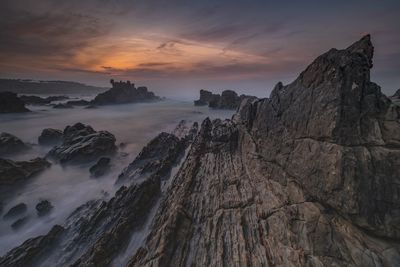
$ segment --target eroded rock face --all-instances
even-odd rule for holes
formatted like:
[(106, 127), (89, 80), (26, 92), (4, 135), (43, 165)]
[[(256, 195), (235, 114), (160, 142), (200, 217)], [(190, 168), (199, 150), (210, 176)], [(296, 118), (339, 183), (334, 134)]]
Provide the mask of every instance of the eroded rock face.
[(152, 92), (148, 91), (147, 87), (141, 87), (135, 88), (134, 84), (131, 84), (129, 81), (125, 82), (114, 82), (114, 80), (111, 80), (112, 88), (105, 92), (97, 95), (94, 100), (90, 101), (92, 105), (101, 105), (118, 104), (129, 103), (142, 102), (157, 101), (161, 99)]
[(92, 127), (79, 123), (66, 127), (63, 132), (63, 137), (62, 144), (53, 148), (47, 155), (63, 163), (75, 163), (88, 162), (96, 160), (102, 156), (110, 155), (116, 151), (115, 140), (116, 142), (115, 136), (106, 131), (95, 131)]
[(33, 176), (39, 173), (52, 165), (49, 162), (42, 158), (36, 158), (29, 161), (14, 161), (6, 159), (0, 159), (0, 188), (4, 186), (12, 186), (24, 181)]
[(131, 260), (129, 266), (395, 266), (400, 264), (400, 200), (399, 196), (400, 162), (400, 138), (399, 111), (380, 91), (380, 87), (370, 81), (369, 70), (372, 66), (373, 48), (368, 35), (344, 51), (333, 49), (316, 59), (291, 85), (277, 84), (269, 99), (244, 101), (232, 121), (205, 121), (187, 158), (170, 189), (167, 199), (162, 204), (152, 231), (143, 246)]
[(0, 135), (0, 156), (5, 156), (18, 153), (23, 151), (29, 149), (29, 146), (25, 144), (22, 140), (17, 137), (13, 135), (8, 133), (2, 132)]
[(47, 129), (43, 129), (41, 134), (38, 138), (38, 143), (41, 145), (57, 145), (61, 143), (62, 141), (63, 136), (63, 132), (61, 130), (57, 129), (49, 128), (45, 128)]
[(29, 112), (29, 110), (25, 107), (25, 103), (19, 98), (18, 97), (16, 93), (8, 92), (0, 92), (0, 113), (16, 113)]

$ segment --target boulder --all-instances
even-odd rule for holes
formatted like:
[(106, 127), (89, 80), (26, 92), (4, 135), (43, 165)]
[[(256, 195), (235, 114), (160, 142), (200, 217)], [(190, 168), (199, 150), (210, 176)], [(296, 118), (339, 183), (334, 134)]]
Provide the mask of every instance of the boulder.
[(53, 205), (49, 202), (51, 201), (45, 200), (41, 200), (36, 206), (37, 215), (40, 217), (44, 216), (49, 214), (53, 208)]
[(0, 156), (10, 155), (13, 154), (21, 152), (25, 150), (29, 149), (29, 146), (27, 145), (21, 140), (17, 137), (13, 135), (8, 133), (2, 132), (0, 135)]
[(29, 110), (25, 107), (25, 103), (19, 98), (18, 97), (16, 93), (8, 92), (0, 92), (0, 113), (16, 113), (29, 112)]
[(10, 209), (3, 217), (4, 219), (8, 219), (19, 216), (27, 212), (27, 205), (24, 203), (20, 203)]
[(201, 89), (203, 90), (200, 90), (200, 99), (193, 102), (197, 106), (207, 105), (212, 108), (219, 109), (236, 109), (240, 104), (242, 100), (249, 98), (253, 99), (257, 99), (257, 98), (253, 96), (243, 95), (238, 96), (237, 93), (231, 90), (227, 90), (223, 91), (221, 95), (217, 94), (214, 94), (206, 90)]
[(7, 159), (0, 159), (0, 188), (4, 186), (12, 186), (18, 183), (23, 182), (35, 175), (39, 173), (52, 165), (49, 162), (42, 158), (36, 158), (29, 161), (14, 161)]
[(43, 130), (40, 136), (38, 138), (38, 143), (41, 145), (57, 145), (61, 143), (62, 141), (63, 136), (63, 132), (60, 130), (51, 128), (47, 128)]
[(106, 131), (96, 131), (90, 126), (79, 123), (74, 124), (76, 125), (68, 126), (64, 129), (63, 134), (62, 144), (54, 147), (47, 155), (57, 160), (61, 163), (81, 163), (93, 161), (103, 156), (111, 155), (116, 151), (115, 138), (112, 134)]
[(93, 177), (98, 177), (102, 176), (108, 172), (111, 166), (110, 163), (110, 158), (105, 157), (101, 157), (97, 162), (97, 163), (90, 168), (90, 172)]
[(153, 92), (148, 91), (147, 87), (141, 87), (135, 88), (134, 84), (131, 84), (129, 81), (125, 82), (115, 82), (111, 79), (112, 88), (107, 91), (103, 93), (98, 94), (91, 102), (92, 105), (101, 105), (116, 104), (131, 103), (140, 102), (159, 101), (160, 97), (156, 96)]
[(29, 216), (25, 216), (17, 220), (11, 224), (11, 228), (14, 230), (18, 230), (24, 226), (28, 221), (29, 220)]

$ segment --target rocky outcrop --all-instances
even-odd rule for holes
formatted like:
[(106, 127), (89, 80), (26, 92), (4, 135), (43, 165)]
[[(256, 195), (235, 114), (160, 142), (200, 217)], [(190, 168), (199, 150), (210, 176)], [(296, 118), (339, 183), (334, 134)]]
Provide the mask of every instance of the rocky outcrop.
[(7, 186), (12, 186), (25, 181), (35, 175), (46, 169), (46, 168), (50, 167), (50, 163), (44, 159), (40, 158), (36, 158), (29, 161), (14, 161), (6, 159), (0, 159), (0, 188)]
[(97, 95), (94, 100), (90, 101), (92, 105), (99, 105), (120, 104), (129, 103), (146, 102), (157, 101), (161, 99), (152, 92), (148, 91), (147, 87), (141, 87), (135, 88), (135, 85), (130, 83), (130, 81), (124, 82), (114, 82), (114, 80), (111, 80), (112, 88), (105, 92)]
[(44, 216), (49, 214), (54, 207), (53, 206), (50, 202), (51, 201), (45, 200), (41, 200), (36, 206), (35, 208), (37, 212), (37, 215), (40, 217)]
[(38, 138), (38, 143), (41, 145), (57, 145), (61, 143), (62, 141), (63, 136), (63, 132), (60, 130), (51, 128), (47, 128), (42, 130), (41, 134)]
[(86, 106), (90, 105), (90, 101), (84, 100), (80, 99), (82, 100), (71, 100), (66, 102), (67, 105), (78, 106)]
[(16, 218), (14, 217), (20, 216), (26, 213), (27, 211), (27, 205), (25, 203), (21, 203), (11, 208), (10, 209), (3, 217), (5, 219)]
[(13, 135), (8, 133), (2, 132), (0, 135), (0, 156), (7, 156), (9, 155), (18, 153), (23, 151), (29, 149), (29, 146), (25, 144), (22, 140), (17, 137)]
[(16, 93), (8, 92), (0, 92), (0, 113), (16, 113), (29, 112), (29, 110), (25, 107), (25, 103), (20, 99), (18, 97)]
[[(20, 246), (10, 251), (0, 259), (0, 266), (94, 266), (98, 267), (114, 265), (123, 267), (124, 257), (124, 250), (135, 250), (136, 242), (141, 242), (143, 237), (140, 232), (149, 228), (162, 197), (166, 182), (170, 180), (170, 174), (174, 166), (178, 164), (192, 140), (189, 136), (173, 137), (166, 133), (156, 137), (151, 141), (152, 145), (144, 149), (130, 166), (122, 173), (125, 178), (126, 186), (122, 186), (117, 192), (113, 198), (108, 201), (90, 201), (73, 212), (63, 227), (56, 225), (48, 234), (27, 240)], [(147, 164), (134, 164), (140, 162), (162, 162), (162, 164), (154, 164), (152, 168), (146, 168)], [(161, 151), (162, 147), (156, 144), (166, 144), (167, 141), (176, 145), (168, 144), (169, 149)], [(196, 126), (188, 128), (188, 132), (194, 132)], [(146, 177), (141, 177), (132, 173), (143, 173)], [(152, 146), (157, 151), (150, 151)], [(178, 147), (180, 153), (175, 152)]]
[(76, 211), (62, 230), (64, 238), (56, 238), (58, 246), (48, 245), (44, 240), (52, 240), (53, 233), (27, 241), (0, 259), (0, 266), (33, 265), (31, 261), (39, 256), (41, 265), (62, 266), (103, 266), (235, 266), (398, 266), (400, 262), (400, 169), (400, 109), (380, 92), (379, 86), (369, 80), (372, 64), (373, 48), (369, 35), (365, 37), (345, 50), (332, 49), (318, 58), (290, 85), (278, 83), (268, 99), (244, 99), (232, 120), (205, 120), (196, 136), (191, 139), (188, 153), (173, 179), (167, 179), (169, 186), (163, 187), (162, 181), (172, 172), (171, 155), (183, 155), (173, 151), (184, 139), (162, 134), (152, 141), (122, 174), (124, 185), (109, 202), (91, 202)]
[(206, 90), (201, 89), (203, 90), (200, 90), (200, 99), (193, 102), (197, 106), (207, 105), (212, 108), (219, 109), (236, 109), (240, 105), (241, 101), (248, 98), (252, 99), (256, 99), (257, 98), (253, 96), (243, 95), (238, 96), (237, 93), (231, 90), (227, 90), (223, 91), (221, 95), (217, 94), (214, 94)]
[(68, 126), (64, 129), (63, 134), (62, 144), (54, 147), (48, 154), (48, 156), (57, 160), (61, 163), (80, 163), (93, 161), (103, 156), (110, 155), (116, 151), (115, 138), (112, 134), (106, 131), (96, 131), (90, 126), (79, 123), (74, 124), (76, 125)]
[(107, 173), (110, 169), (111, 168), (110, 161), (111, 161), (110, 158), (104, 157), (103, 157), (99, 159), (96, 164), (92, 166), (89, 170), (92, 176), (94, 177), (98, 177), (102, 176)]

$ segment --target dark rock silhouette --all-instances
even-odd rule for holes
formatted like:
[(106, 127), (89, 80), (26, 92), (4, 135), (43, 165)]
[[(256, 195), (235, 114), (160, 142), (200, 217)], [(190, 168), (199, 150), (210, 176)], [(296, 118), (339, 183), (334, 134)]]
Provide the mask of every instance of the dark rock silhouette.
[(161, 100), (160, 97), (156, 96), (153, 92), (148, 91), (147, 87), (141, 87), (135, 88), (134, 84), (130, 83), (130, 81), (125, 82), (119, 81), (121, 82), (114, 82), (114, 80), (111, 80), (112, 88), (105, 92), (97, 95), (94, 100), (91, 101), (91, 104), (96, 105), (121, 104), (127, 103), (146, 102), (156, 101)]
[(49, 128), (43, 129), (41, 134), (38, 138), (38, 143), (41, 145), (57, 145), (61, 143), (62, 141), (63, 133), (61, 130)]
[(200, 99), (193, 102), (197, 106), (199, 106), (208, 105), (209, 107), (217, 109), (237, 109), (237, 108), (240, 104), (242, 100), (248, 98), (255, 99), (257, 98), (253, 96), (243, 95), (238, 96), (237, 93), (231, 90), (227, 90), (223, 91), (221, 95), (217, 94), (213, 94), (213, 93), (203, 89), (201, 90), (200, 91)]
[(70, 100), (72, 101), (67, 101), (66, 103), (67, 105), (78, 106), (86, 106), (90, 105), (90, 101), (84, 100)]
[(25, 103), (19, 98), (18, 97), (16, 93), (8, 92), (0, 92), (0, 113), (16, 113), (29, 112), (29, 110), (25, 107)]
[(40, 158), (36, 158), (29, 161), (13, 161), (8, 159), (4, 159), (0, 158), (0, 188), (6, 186), (13, 186), (21, 182), (23, 182), (35, 175), (39, 173), (52, 165), (44, 159)]
[(4, 219), (8, 219), (19, 216), (26, 213), (27, 211), (27, 205), (25, 203), (21, 203), (11, 208), (10, 209), (3, 217)]
[(36, 206), (37, 215), (40, 217), (44, 216), (49, 214), (54, 207), (53, 206), (50, 202), (51, 201), (45, 200), (41, 200)]
[(63, 137), (62, 144), (54, 147), (47, 155), (57, 160), (61, 163), (77, 163), (94, 161), (103, 156), (110, 155), (116, 151), (115, 138), (112, 134), (106, 131), (96, 131), (90, 126), (81, 123), (77, 123), (74, 125), (66, 127), (63, 132)]
[(95, 177), (100, 177), (107, 173), (111, 167), (110, 162), (111, 161), (110, 158), (104, 157), (103, 157), (99, 159), (96, 164), (92, 166), (89, 170), (92, 176)]
[(26, 150), (30, 148), (30, 147), (17, 137), (13, 135), (8, 133), (2, 132), (0, 135), (0, 156), (5, 156), (14, 154), (19, 153)]
[(59, 101), (64, 100), (70, 98), (66, 96), (51, 96), (44, 98), (38, 96), (26, 95), (22, 95), (19, 97), (25, 104), (32, 105), (44, 105), (49, 104), (54, 101)]
[(29, 216), (24, 216), (24, 217), (17, 220), (11, 224), (11, 226), (14, 230), (18, 230), (24, 226), (28, 221), (29, 220)]

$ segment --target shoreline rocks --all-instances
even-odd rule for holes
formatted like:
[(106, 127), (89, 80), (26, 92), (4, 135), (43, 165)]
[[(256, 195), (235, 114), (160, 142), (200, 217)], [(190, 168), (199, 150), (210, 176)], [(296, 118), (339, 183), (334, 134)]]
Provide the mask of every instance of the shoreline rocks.
[(213, 93), (203, 89), (201, 90), (200, 91), (200, 96), (199, 100), (195, 100), (194, 103), (195, 106), (202, 106), (207, 105), (211, 108), (220, 109), (237, 109), (237, 108), (240, 104), (242, 100), (247, 99), (257, 99), (257, 98), (253, 96), (243, 95), (238, 96), (237, 93), (231, 90), (226, 90), (221, 93), (221, 95), (217, 94), (213, 94)]
[(22, 140), (15, 136), (11, 134), (4, 132), (3, 131), (0, 135), (0, 156), (6, 156), (19, 153), (23, 151), (28, 150), (30, 147), (23, 142)]
[(66, 127), (63, 132), (62, 143), (49, 151), (48, 156), (55, 159), (61, 163), (82, 163), (94, 161), (103, 156), (112, 155), (117, 149), (115, 144), (116, 140), (113, 134), (106, 131), (96, 131), (90, 126), (81, 123), (77, 123)]
[(16, 93), (8, 92), (0, 92), (0, 113), (20, 113), (29, 112), (30, 110), (25, 107), (25, 103), (19, 98), (18, 97)]
[(92, 166), (89, 170), (89, 171), (93, 177), (100, 177), (104, 175), (109, 171), (111, 167), (110, 162), (111, 161), (110, 158), (105, 157), (101, 157), (96, 163), (96, 164)]
[(52, 210), (54, 208), (50, 201), (46, 200), (42, 200), (35, 206), (36, 212), (37, 210), (37, 215), (40, 217), (42, 217), (49, 214)]
[(147, 87), (140, 87), (136, 88), (135, 85), (130, 83), (130, 81), (125, 82), (119, 81), (121, 82), (114, 82), (114, 80), (111, 80), (112, 88), (107, 91), (103, 93), (98, 94), (90, 103), (92, 105), (102, 105), (119, 104), (130, 103), (147, 102), (158, 101), (162, 99), (157, 96), (152, 92), (148, 91)]
[(63, 132), (61, 130), (57, 129), (49, 128), (47, 128), (42, 130), (41, 134), (38, 138), (38, 143), (41, 145), (57, 145), (61, 143), (62, 141), (63, 136)]
[(8, 219), (12, 218), (25, 214), (27, 211), (27, 205), (24, 203), (20, 203), (9, 209), (9, 210), (3, 217), (3, 219)]

